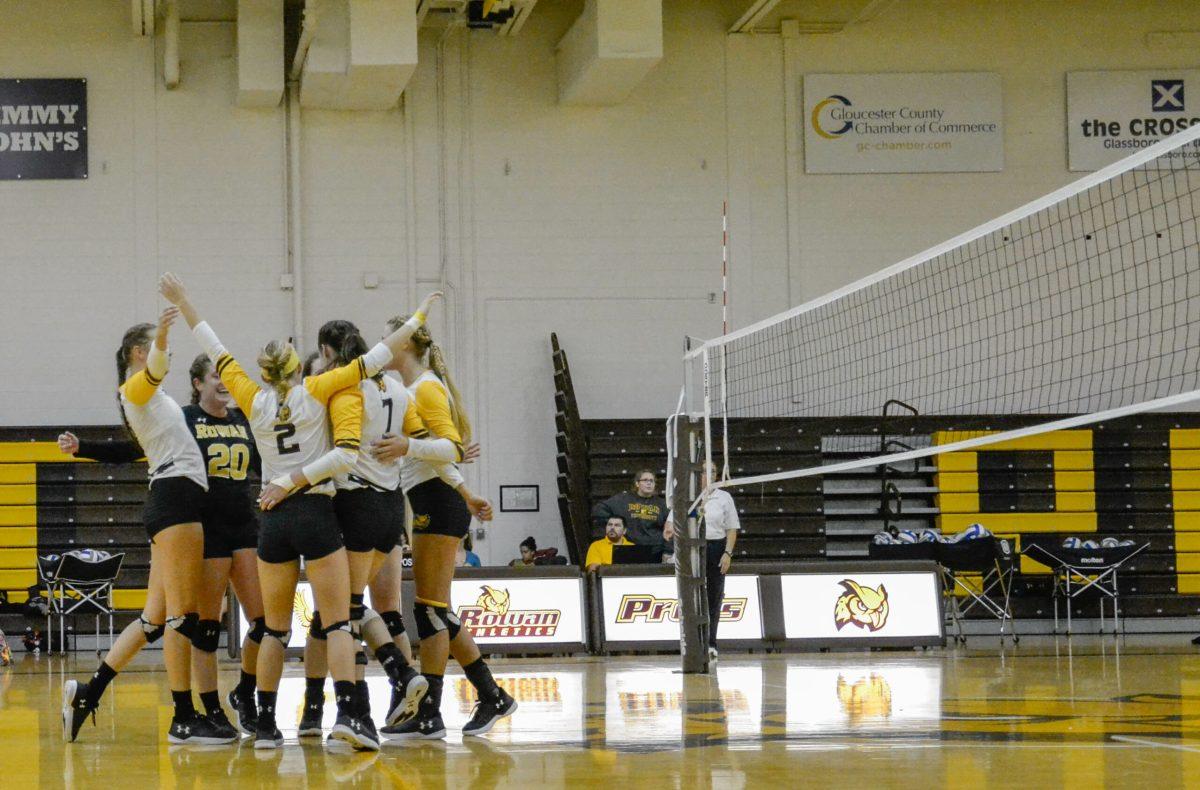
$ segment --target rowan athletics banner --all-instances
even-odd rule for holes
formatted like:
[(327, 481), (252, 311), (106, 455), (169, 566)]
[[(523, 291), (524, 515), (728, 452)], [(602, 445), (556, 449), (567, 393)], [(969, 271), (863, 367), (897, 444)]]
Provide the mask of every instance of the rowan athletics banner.
[(84, 179), (88, 177), (86, 83), (85, 79), (0, 79), (0, 180)]

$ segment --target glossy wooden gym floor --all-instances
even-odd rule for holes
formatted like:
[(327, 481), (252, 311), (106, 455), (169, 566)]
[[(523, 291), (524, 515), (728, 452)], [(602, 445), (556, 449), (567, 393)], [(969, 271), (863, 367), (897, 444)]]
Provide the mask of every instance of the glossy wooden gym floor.
[[(206, 787), (409, 787), (414, 788), (595, 786), (708, 788), (779, 786), (1045, 787), (1139, 785), (1158, 788), (1200, 785), (1200, 651), (1179, 637), (1031, 641), (1000, 651), (994, 640), (978, 639), (962, 650), (724, 657), (714, 675), (685, 677), (676, 672), (678, 657), (495, 661), (495, 675), (518, 699), (522, 708), (486, 738), (462, 738), (457, 734), (473, 703), (461, 675), (448, 677), (443, 713), (451, 736), (443, 743), (385, 745), (379, 754), (336, 753), (315, 742), (296, 743), (294, 726), (303, 688), (299, 665), (289, 665), (280, 694), (280, 723), (288, 742), (279, 752), (255, 754), (248, 741), (229, 747), (170, 747), (163, 737), (171, 714), (157, 655), (148, 654), (115, 681), (100, 710), (98, 725), (86, 724), (76, 744), (62, 744), (59, 711), (61, 681), (67, 676), (84, 678), (95, 664), (91, 653), (64, 660), (17, 655), (13, 666), (0, 670), (0, 787)], [(382, 677), (373, 677), (374, 710), (382, 710), (388, 692)], [(237, 681), (232, 663), (222, 673), (223, 688)]]

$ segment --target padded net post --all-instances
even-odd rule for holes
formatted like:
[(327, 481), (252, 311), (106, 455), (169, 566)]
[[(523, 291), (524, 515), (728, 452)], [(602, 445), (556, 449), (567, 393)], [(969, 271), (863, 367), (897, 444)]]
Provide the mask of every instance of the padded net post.
[(703, 555), (704, 543), (699, 534), (699, 523), (690, 505), (699, 491), (698, 434), (699, 426), (695, 425), (683, 414), (672, 419), (667, 439), (672, 468), (670, 501), (675, 532), (675, 565), (679, 604), (679, 616), (683, 673), (702, 673), (708, 671), (708, 619), (705, 577), (706, 564)]

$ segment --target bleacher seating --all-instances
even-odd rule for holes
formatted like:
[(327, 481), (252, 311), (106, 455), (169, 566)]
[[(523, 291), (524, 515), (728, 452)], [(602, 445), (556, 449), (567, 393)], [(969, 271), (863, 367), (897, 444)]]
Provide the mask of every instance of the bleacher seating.
[[(146, 464), (108, 465), (77, 461), (60, 453), (55, 440), (58, 428), (0, 428), (0, 588), (7, 596), (11, 610), (28, 600), (28, 589), (38, 585), (36, 556), (89, 547), (127, 554), (114, 594), (117, 609), (138, 611), (144, 606), (149, 564), (149, 550), (140, 514), (146, 491)], [(81, 439), (104, 441), (123, 438), (122, 427), (71, 427)]]

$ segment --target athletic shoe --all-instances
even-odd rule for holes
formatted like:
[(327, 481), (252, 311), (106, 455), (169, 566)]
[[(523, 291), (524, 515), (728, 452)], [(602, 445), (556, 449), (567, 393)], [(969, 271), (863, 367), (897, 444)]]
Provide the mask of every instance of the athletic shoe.
[(272, 724), (269, 729), (264, 728), (263, 723), (260, 719), (259, 727), (256, 732), (255, 736), (254, 745), (254, 750), (270, 750), (279, 749), (283, 744), (283, 738), (282, 734), (277, 727)]
[(321, 737), (323, 734), (322, 724), (323, 714), (323, 704), (318, 704), (306, 703), (304, 709), (297, 733), (299, 737)]
[[(428, 681), (425, 677), (410, 666), (405, 668), (398, 680), (394, 685), (393, 703), (389, 708), (385, 721), (386, 725), (391, 726), (413, 718), (417, 713), (418, 707), (428, 688)], [(401, 692), (403, 694), (397, 705), (397, 698)]]
[(214, 727), (217, 732), (223, 737), (228, 737), (231, 742), (238, 740), (240, 736), (239, 730), (234, 727), (223, 710), (219, 709), (209, 714), (205, 717)]
[(335, 740), (345, 742), (355, 749), (362, 751), (376, 751), (380, 748), (378, 735), (375, 731), (374, 725), (369, 723), (365, 719), (344, 714), (339, 714), (329, 736), (330, 741)]
[(472, 717), (464, 727), (462, 731), (464, 736), (477, 736), (485, 734), (501, 719), (512, 715), (518, 707), (516, 700), (504, 690), (500, 688), (500, 697), (494, 702), (480, 700), (476, 703)]
[(237, 734), (230, 725), (228, 732), (222, 732), (207, 718), (196, 713), (187, 719), (173, 718), (168, 734), (168, 741), (173, 744), (206, 745), (215, 745), (231, 743), (237, 740)]
[(64, 683), (62, 698), (62, 710), (63, 738), (65, 742), (74, 742), (82, 725), (90, 714), (95, 727), (95, 714), (96, 708), (86, 700), (85, 695), (86, 686), (75, 680), (69, 680)]
[(388, 738), (396, 740), (435, 740), (445, 738), (446, 732), (440, 712), (429, 715), (419, 716), (394, 725), (386, 726), (380, 730)]
[(714, 646), (710, 646), (708, 649), (708, 657), (710, 662), (716, 662), (719, 657), (718, 649)]
[(227, 700), (234, 713), (238, 729), (245, 735), (254, 736), (257, 730), (258, 715), (256, 704), (253, 698), (242, 699), (236, 687), (227, 694)]

